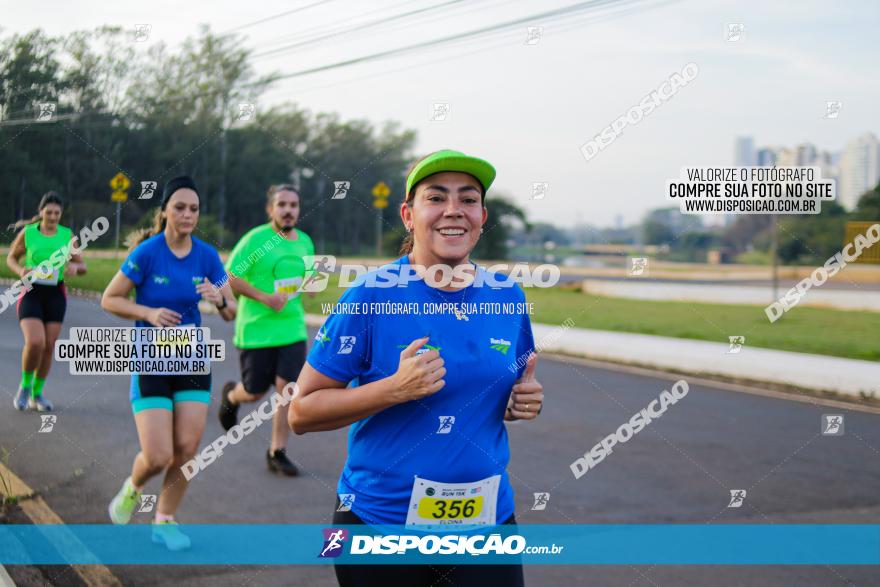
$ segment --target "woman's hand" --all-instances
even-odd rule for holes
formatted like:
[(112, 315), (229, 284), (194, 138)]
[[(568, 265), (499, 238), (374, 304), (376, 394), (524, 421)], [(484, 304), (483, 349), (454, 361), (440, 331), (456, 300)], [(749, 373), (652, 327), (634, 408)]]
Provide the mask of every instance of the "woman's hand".
[(414, 341), (400, 353), (400, 359), (397, 372), (392, 376), (393, 391), (396, 403), (403, 403), (408, 401), (417, 400), (435, 393), (445, 386), (445, 382), (442, 378), (446, 373), (444, 362), (437, 350), (433, 350), (417, 355), (417, 351), (428, 341), (430, 337), (424, 337)]
[(526, 368), (522, 376), (513, 386), (505, 416), (505, 419), (510, 420), (522, 419), (527, 420), (535, 419), (542, 409), (543, 401), (543, 387), (535, 377), (535, 371), (537, 360), (537, 354), (532, 353), (527, 361)]
[(182, 316), (178, 313), (172, 310), (162, 307), (150, 309), (146, 316), (146, 321), (157, 327), (169, 327), (178, 325), (180, 323)]
[(202, 299), (216, 306), (220, 304), (222, 300), (222, 296), (219, 290), (213, 286), (206, 276), (203, 282), (196, 285), (197, 292), (202, 296)]

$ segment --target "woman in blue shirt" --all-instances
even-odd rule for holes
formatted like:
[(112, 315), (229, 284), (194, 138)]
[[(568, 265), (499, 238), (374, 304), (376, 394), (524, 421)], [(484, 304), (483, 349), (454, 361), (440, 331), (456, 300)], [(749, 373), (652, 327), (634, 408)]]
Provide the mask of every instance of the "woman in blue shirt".
[[(136, 320), (136, 327), (201, 326), (200, 301), (206, 301), (215, 305), (224, 321), (235, 319), (236, 303), (229, 287), (224, 268), (216, 249), (192, 235), (199, 220), (199, 197), (196, 186), (190, 177), (182, 176), (171, 180), (166, 184), (154, 227), (146, 236), (151, 235), (135, 247), (105, 290), (101, 304), (104, 310), (122, 318)], [(163, 486), (156, 507), (156, 518), (152, 528), (152, 540), (174, 550), (188, 549), (191, 540), (177, 528), (174, 515), (189, 484), (180, 467), (195, 455), (204, 430), (211, 389), (211, 376), (199, 374), (160, 375), (132, 374), (130, 396), (141, 448), (134, 461), (131, 474), (109, 506), (110, 519), (116, 524), (127, 524), (149, 478), (165, 471)], [(136, 293), (134, 302), (128, 297), (133, 288)]]
[[(534, 378), (536, 358), (529, 317), (525, 312), (501, 314), (497, 308), (521, 308), (526, 299), (521, 289), (505, 277), (475, 266), (468, 260), (488, 217), (484, 197), (495, 176), (495, 169), (485, 161), (454, 151), (438, 151), (418, 161), (407, 175), (407, 196), (399, 211), (408, 233), (400, 259), (375, 271), (345, 292), (338, 306), (352, 311), (332, 314), (320, 330), (297, 383), (298, 387), (288, 418), (295, 433), (336, 429), (350, 425), (348, 458), (338, 484), (336, 524), (446, 524), (491, 525), (515, 523), (513, 493), (506, 470), (510, 452), (504, 420), (535, 419), (543, 403), (542, 385)], [(342, 587), (397, 584), (426, 585), (451, 581), (454, 585), (523, 584), (522, 565), (437, 567), (415, 566), (337, 565), (336, 574)], [(474, 496), (469, 499), (445, 499), (457, 495)], [(406, 287), (389, 286), (405, 280)]]

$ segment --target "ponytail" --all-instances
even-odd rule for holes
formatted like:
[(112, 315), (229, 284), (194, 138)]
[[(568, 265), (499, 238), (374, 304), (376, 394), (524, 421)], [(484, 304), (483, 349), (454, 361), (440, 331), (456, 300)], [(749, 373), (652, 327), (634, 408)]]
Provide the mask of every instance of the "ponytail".
[(143, 228), (137, 229), (129, 233), (125, 238), (124, 243), (130, 252), (145, 240), (162, 232), (165, 231), (166, 221), (162, 216), (162, 209), (158, 208), (155, 213), (152, 226), (148, 228)]

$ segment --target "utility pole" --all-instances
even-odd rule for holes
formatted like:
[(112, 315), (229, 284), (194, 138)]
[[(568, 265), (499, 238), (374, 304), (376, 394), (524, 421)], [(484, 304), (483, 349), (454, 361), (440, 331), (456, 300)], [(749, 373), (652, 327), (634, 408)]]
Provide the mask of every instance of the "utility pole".
[(772, 267), (772, 301), (776, 301), (778, 298), (778, 233), (777, 214), (771, 214), (771, 245)]

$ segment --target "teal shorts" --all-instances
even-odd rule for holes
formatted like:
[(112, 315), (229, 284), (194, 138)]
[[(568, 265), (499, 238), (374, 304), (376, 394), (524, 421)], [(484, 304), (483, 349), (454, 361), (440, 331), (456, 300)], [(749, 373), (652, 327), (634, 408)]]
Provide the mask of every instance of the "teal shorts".
[(210, 403), (211, 375), (149, 375), (133, 374), (131, 379), (130, 398), (132, 405), (132, 411), (136, 414), (147, 409), (165, 409), (173, 412), (175, 403), (186, 402)]

